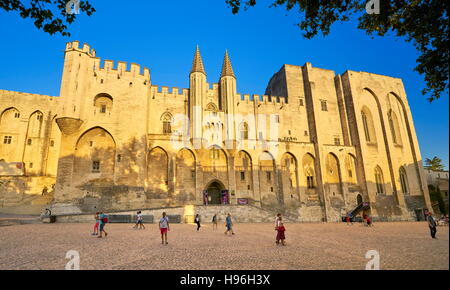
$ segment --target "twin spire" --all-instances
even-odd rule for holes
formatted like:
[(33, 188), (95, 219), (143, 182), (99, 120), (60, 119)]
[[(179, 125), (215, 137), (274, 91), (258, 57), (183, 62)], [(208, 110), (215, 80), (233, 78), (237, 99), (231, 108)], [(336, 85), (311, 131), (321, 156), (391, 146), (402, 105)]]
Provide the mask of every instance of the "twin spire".
[[(192, 66), (191, 73), (198, 72), (200, 72), (206, 75), (203, 64), (198, 45), (197, 45), (196, 49)], [(219, 77), (230, 76), (235, 77), (234, 73), (228, 53), (227, 49), (224, 58), (222, 67), (221, 76)]]

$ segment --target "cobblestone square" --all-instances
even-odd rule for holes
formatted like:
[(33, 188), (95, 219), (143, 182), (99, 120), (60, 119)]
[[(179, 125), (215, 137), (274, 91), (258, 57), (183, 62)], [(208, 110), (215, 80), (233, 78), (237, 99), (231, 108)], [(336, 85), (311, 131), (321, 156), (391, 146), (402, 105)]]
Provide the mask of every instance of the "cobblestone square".
[(109, 235), (105, 238), (99, 239), (91, 235), (92, 224), (31, 224), (0, 227), (0, 269), (64, 269), (69, 259), (65, 258), (67, 251), (75, 250), (80, 253), (80, 269), (180, 269), (187, 270), (210, 269), (268, 269), (279, 270), (290, 269), (294, 270), (313, 269), (364, 269), (369, 260), (364, 256), (368, 250), (375, 250), (380, 253), (380, 269), (449, 269), (449, 234), (448, 227), (438, 227), (437, 240), (431, 239), (427, 225), (423, 222), (380, 223), (371, 228), (356, 224), (348, 226), (344, 223), (320, 223), (286, 224), (286, 246), (276, 246), (275, 241), (275, 232), (272, 224), (236, 224), (234, 228), (236, 234), (232, 236), (224, 236), (224, 225), (220, 224), (217, 230), (213, 230), (211, 224), (204, 224), (198, 233), (195, 226), (188, 224), (172, 224), (168, 237), (169, 245), (162, 245), (157, 224), (147, 224), (145, 230), (136, 230), (129, 224), (108, 224), (106, 228)]

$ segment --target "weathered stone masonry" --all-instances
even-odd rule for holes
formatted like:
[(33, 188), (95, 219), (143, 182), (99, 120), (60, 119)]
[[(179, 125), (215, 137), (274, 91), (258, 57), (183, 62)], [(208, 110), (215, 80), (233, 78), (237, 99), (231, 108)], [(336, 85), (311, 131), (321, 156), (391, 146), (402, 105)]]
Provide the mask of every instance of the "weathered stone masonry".
[(60, 97), (53, 97), (0, 90), (0, 173), (3, 205), (14, 204), (20, 194), (41, 194), (45, 186), (54, 196), (52, 206), (55, 213), (78, 213), (99, 210), (121, 210), (203, 204), (205, 189), (212, 204), (220, 202), (220, 193), (227, 189), (230, 204), (247, 201), (253, 205), (283, 212), (304, 221), (335, 221), (362, 201), (369, 202), (371, 215), (378, 219), (393, 220), (413, 219), (416, 212), (430, 206), (419, 147), (412, 118), (401, 79), (363, 72), (346, 71), (340, 76), (329, 70), (315, 68), (309, 62), (302, 66), (285, 65), (270, 79), (264, 96), (237, 94), (237, 82), (228, 53), (225, 54), (222, 70), (218, 83), (208, 83), (199, 48), (195, 53), (187, 90), (152, 85), (149, 70), (138, 65), (99, 59), (89, 45), (73, 41), (66, 45)]

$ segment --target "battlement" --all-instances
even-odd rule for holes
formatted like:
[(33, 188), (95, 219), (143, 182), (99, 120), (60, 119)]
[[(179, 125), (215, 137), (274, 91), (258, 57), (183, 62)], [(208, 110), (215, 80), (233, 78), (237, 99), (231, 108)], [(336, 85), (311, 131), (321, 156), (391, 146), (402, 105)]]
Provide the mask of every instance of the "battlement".
[(0, 88), (0, 95), (5, 96), (9, 96), (21, 98), (32, 98), (43, 99), (47, 99), (50, 101), (59, 100), (59, 97), (57, 96), (53, 96), (38, 94), (22, 92), (6, 90), (1, 90)]
[(237, 94), (238, 100), (242, 101), (251, 102), (258, 104), (258, 106), (266, 104), (286, 104), (286, 97), (282, 96), (259, 95), (255, 94), (249, 95), (251, 94)]
[(103, 60), (103, 63), (100, 58), (96, 56), (96, 52), (85, 42), (81, 48), (79, 41), (73, 41), (66, 44), (66, 52), (71, 51), (76, 51), (85, 53), (89, 56), (94, 59), (94, 63), (92, 69), (95, 72), (117, 73), (118, 78), (123, 77), (121, 76), (136, 77), (143, 76), (145, 80), (150, 81), (150, 70), (145, 66), (142, 70), (140, 64), (132, 63), (128, 66), (127, 62), (121, 61), (114, 62), (113, 60)]
[(170, 88), (167, 86), (156, 86), (152, 85), (150, 88), (152, 98), (160, 97), (164, 97), (168, 98), (172, 97), (173, 98), (179, 98), (188, 99), (189, 89), (184, 88), (180, 90), (178, 87), (174, 87)]
[(73, 50), (85, 53), (92, 57), (95, 57), (96, 55), (96, 51), (92, 48), (86, 43), (85, 42), (81, 48), (80, 46), (80, 42), (78, 41), (73, 41), (71, 42), (67, 42), (65, 51), (73, 51)]

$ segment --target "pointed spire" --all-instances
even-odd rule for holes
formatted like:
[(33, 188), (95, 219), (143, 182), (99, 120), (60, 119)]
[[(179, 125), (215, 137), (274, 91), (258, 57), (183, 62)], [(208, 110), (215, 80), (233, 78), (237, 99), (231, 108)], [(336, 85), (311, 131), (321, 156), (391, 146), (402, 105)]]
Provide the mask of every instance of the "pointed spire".
[(222, 67), (221, 77), (228, 76), (236, 77), (235, 76), (232, 67), (231, 62), (229, 58), (228, 51), (226, 50)]
[(196, 72), (200, 72), (205, 74), (206, 75), (203, 64), (199, 49), (198, 44), (196, 48), (196, 49), (192, 66), (191, 73)]

